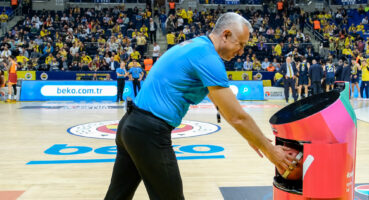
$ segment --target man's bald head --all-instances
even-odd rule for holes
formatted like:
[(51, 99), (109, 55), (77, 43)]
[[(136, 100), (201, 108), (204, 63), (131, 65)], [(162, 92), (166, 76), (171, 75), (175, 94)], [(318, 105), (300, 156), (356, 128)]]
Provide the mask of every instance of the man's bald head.
[(250, 23), (250, 22), (240, 15), (236, 13), (231, 12), (227, 12), (227, 13), (222, 14), (218, 19), (212, 31), (212, 33), (219, 35), (220, 34), (225, 30), (231, 30), (240, 33), (243, 31), (243, 25), (245, 25), (248, 29), (250, 33), (254, 30), (253, 29)]

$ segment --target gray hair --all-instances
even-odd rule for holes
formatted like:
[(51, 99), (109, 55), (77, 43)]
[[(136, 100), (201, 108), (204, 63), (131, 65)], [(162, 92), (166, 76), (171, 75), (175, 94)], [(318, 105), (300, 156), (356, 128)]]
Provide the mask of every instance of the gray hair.
[(229, 12), (222, 14), (218, 19), (212, 31), (212, 32), (216, 34), (220, 34), (221, 32), (227, 28), (231, 28), (232, 26), (232, 29), (237, 28), (241, 33), (241, 26), (242, 24), (246, 25), (250, 33), (254, 32), (253, 31), (253, 29), (250, 23), (250, 22), (240, 15), (236, 13), (232, 12)]

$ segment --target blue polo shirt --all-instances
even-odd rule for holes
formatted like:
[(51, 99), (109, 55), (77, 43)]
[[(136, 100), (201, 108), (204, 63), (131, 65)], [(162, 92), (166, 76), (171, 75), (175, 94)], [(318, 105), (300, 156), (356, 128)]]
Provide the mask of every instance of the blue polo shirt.
[(141, 68), (142, 67), (131, 67), (133, 68), (129, 69), (129, 73), (132, 74), (132, 78), (136, 79), (139, 78), (140, 74), (143, 72)]
[[(121, 68), (117, 68), (116, 71), (118, 73), (124, 75), (126, 72), (126, 70)], [(125, 77), (123, 76), (117, 76), (117, 79), (121, 79), (119, 78), (125, 79)]]
[(135, 100), (135, 104), (140, 108), (147, 111), (164, 120), (173, 127), (177, 127), (181, 123), (182, 119), (187, 112), (190, 104), (197, 104), (201, 102), (208, 93), (207, 86), (214, 86), (229, 87), (227, 76), (224, 64), (222, 60), (218, 54), (209, 38), (205, 36), (201, 36), (181, 43), (171, 48), (156, 61)]

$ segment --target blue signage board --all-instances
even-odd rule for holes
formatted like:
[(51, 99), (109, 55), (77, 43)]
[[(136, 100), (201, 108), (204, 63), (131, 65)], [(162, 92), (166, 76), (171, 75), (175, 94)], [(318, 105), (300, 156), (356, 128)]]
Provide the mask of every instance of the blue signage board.
[[(23, 81), (22, 83), (20, 99), (22, 101), (115, 101), (117, 98), (117, 81), (39, 81)], [(230, 81), (230, 87), (236, 96), (238, 100), (264, 100), (263, 81)], [(125, 84), (123, 99), (130, 97), (134, 100), (133, 81), (126, 81)], [(145, 84), (143, 80), (141, 84)]]
[[(117, 97), (117, 81), (23, 81), (22, 83), (20, 100), (23, 101), (115, 101)], [(134, 93), (132, 89), (133, 85), (131, 81), (126, 81), (125, 85), (124, 94), (124, 100), (127, 96), (134, 97)]]

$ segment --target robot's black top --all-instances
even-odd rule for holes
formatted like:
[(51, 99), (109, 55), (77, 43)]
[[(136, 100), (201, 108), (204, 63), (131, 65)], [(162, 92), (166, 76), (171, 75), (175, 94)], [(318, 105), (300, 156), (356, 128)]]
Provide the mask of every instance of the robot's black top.
[(269, 122), (272, 124), (283, 124), (293, 122), (305, 118), (323, 110), (329, 106), (337, 100), (340, 96), (339, 90), (332, 90), (334, 91), (323, 93), (317, 94), (298, 101), (285, 107), (276, 113), (270, 118)]

